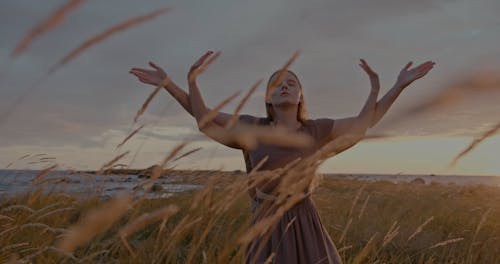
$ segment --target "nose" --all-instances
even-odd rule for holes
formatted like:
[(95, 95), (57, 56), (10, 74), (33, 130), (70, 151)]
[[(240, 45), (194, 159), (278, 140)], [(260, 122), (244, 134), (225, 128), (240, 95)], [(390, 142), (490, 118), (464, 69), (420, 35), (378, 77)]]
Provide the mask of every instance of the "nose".
[(281, 86), (281, 90), (288, 90), (288, 85), (287, 87), (286, 83), (282, 83)]

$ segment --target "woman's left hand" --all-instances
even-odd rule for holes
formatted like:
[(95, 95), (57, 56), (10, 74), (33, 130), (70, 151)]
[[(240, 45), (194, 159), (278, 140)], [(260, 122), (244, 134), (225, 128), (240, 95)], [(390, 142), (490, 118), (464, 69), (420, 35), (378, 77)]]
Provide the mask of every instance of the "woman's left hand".
[(368, 65), (364, 59), (360, 59), (360, 63), (361, 62), (359, 65), (368, 75), (371, 80), (374, 79), (378, 79), (378, 74), (371, 69), (369, 65)]
[(364, 59), (360, 59), (360, 63), (359, 65), (368, 75), (370, 79), (371, 85), (371, 91), (372, 93), (376, 93), (378, 96), (378, 93), (380, 89), (380, 84), (378, 74), (371, 69), (371, 68)]
[(410, 62), (401, 70), (399, 75), (397, 81), (400, 85), (407, 86), (413, 82), (414, 81), (421, 78), (427, 74), (433, 67), (436, 63), (432, 61), (427, 61), (411, 69), (408, 69), (412, 66), (412, 62)]
[(197, 81), (196, 80), (197, 76), (205, 71), (209, 65), (213, 62), (219, 57), (221, 53), (219, 52), (214, 53), (214, 52), (209, 50), (196, 61), (191, 67), (188, 73), (188, 81), (189, 83)]

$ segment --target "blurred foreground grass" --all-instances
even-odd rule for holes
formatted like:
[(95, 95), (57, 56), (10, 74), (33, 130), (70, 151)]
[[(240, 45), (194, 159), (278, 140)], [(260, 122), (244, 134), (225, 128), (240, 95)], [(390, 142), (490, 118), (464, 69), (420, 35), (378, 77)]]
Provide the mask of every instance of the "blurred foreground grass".
[[(39, 195), (37, 192), (2, 200), (0, 206), (0, 262), (73, 263), (243, 263), (244, 248), (237, 240), (248, 228), (251, 218), (249, 199), (246, 195), (236, 195), (228, 193), (226, 187), (238, 181), (245, 182), (245, 175), (240, 173), (219, 173), (217, 181), (211, 181), (215, 173), (206, 172), (184, 179), (189, 182), (205, 183), (208, 187), (200, 191), (185, 192), (173, 197), (161, 199), (138, 199), (133, 202), (123, 216), (74, 251), (64, 251), (60, 245), (70, 226), (76, 225), (89, 211), (108, 202), (93, 198), (84, 200), (62, 194)], [(500, 263), (500, 188), (492, 186), (464, 186), (433, 184), (427, 185), (406, 183), (372, 182), (349, 180), (337, 180), (324, 178), (313, 196), (322, 220), (346, 263)], [(171, 205), (176, 205), (179, 211), (169, 217), (149, 221), (146, 225), (138, 227), (126, 237), (119, 236), (127, 224), (138, 222), (139, 217)], [(212, 206), (222, 200), (227, 208)]]

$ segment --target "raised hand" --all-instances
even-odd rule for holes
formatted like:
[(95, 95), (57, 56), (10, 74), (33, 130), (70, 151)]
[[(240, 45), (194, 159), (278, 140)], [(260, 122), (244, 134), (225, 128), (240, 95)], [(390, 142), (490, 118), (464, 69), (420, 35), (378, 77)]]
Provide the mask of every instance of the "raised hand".
[(377, 78), (378, 78), (378, 74), (371, 69), (369, 65), (368, 65), (364, 59), (360, 59), (360, 63), (361, 62), (359, 65), (368, 75), (370, 79)]
[(208, 51), (198, 59), (191, 67), (188, 73), (188, 80), (190, 83), (195, 81), (198, 75), (204, 72), (212, 62), (213, 62), (219, 57), (221, 53), (219, 52), (213, 53), (213, 51)]
[(397, 79), (397, 83), (404, 86), (408, 86), (410, 84), (414, 81), (421, 78), (427, 74), (434, 66), (435, 62), (431, 61), (427, 61), (411, 69), (408, 69), (412, 66), (412, 62), (410, 62), (401, 70)]
[(149, 62), (149, 64), (154, 70), (145, 69), (141, 68), (133, 68), (128, 72), (136, 76), (140, 81), (144, 83), (149, 84), (156, 86), (158, 85), (167, 78), (167, 75), (163, 69), (152, 62)]
[(359, 65), (368, 75), (370, 79), (371, 85), (371, 89), (373, 93), (377, 93), (378, 94), (380, 88), (380, 84), (378, 74), (371, 69), (371, 68), (364, 59), (360, 59), (360, 63), (361, 62)]

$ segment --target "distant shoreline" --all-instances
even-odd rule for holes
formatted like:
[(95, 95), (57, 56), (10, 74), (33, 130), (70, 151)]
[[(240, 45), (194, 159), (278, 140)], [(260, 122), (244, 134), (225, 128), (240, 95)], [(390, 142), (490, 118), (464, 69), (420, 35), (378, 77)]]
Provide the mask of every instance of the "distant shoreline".
[[(324, 172), (320, 174), (330, 177), (378, 177), (382, 176), (385, 177), (500, 177), (500, 175), (464, 175), (442, 174), (411, 174), (395, 173), (391, 174), (387, 173), (346, 173)], [(242, 170), (200, 170), (178, 169), (164, 169), (161, 173), (174, 173), (178, 175), (212, 173), (216, 172), (229, 173), (239, 173), (246, 174), (246, 172)], [(152, 167), (144, 169), (109, 169), (103, 170), (103, 174), (134, 175), (142, 175), (152, 173)], [(74, 174), (80, 173), (97, 174), (100, 170), (56, 170), (53, 172), (70, 172)], [(40, 171), (43, 169), (0, 169), (0, 171)]]

